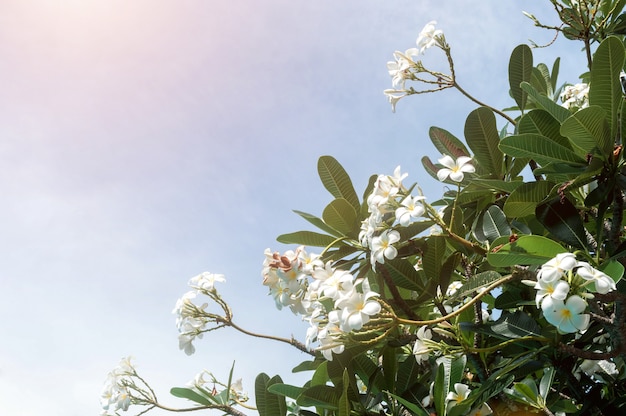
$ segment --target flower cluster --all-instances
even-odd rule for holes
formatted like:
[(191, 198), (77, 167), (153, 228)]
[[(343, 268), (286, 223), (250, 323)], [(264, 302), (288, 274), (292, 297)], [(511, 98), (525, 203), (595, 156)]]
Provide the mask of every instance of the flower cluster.
[(278, 309), (287, 306), (295, 313), (300, 314), (310, 325), (306, 337), (307, 348), (314, 342), (319, 342), (319, 348), (328, 360), (332, 360), (332, 353), (341, 353), (344, 348), (342, 337), (345, 333), (355, 330), (359, 330), (370, 321), (371, 317), (381, 312), (381, 306), (375, 298), (379, 295), (371, 290), (367, 279), (355, 279), (353, 275), (347, 271), (332, 267), (332, 262), (322, 263), (318, 255), (307, 253), (303, 246), (295, 251), (288, 251), (284, 254), (273, 253), (267, 248), (263, 268), (263, 284), (268, 286)]
[(424, 196), (412, 196), (401, 182), (409, 175), (401, 172), (400, 165), (394, 171), (394, 175), (379, 175), (376, 180), (372, 191), (367, 198), (369, 217), (362, 222), (359, 240), (362, 246), (368, 248), (371, 253), (370, 260), (374, 269), (377, 263), (384, 264), (385, 259), (392, 260), (397, 256), (397, 248), (393, 245), (401, 240), (399, 232), (391, 228), (394, 224), (405, 227), (415, 220), (425, 215), (425, 209), (423, 204)]
[(131, 357), (125, 357), (120, 362), (107, 376), (101, 396), (101, 405), (103, 410), (102, 415), (113, 415), (119, 410), (127, 411), (131, 403), (131, 392), (129, 387), (134, 385), (132, 378), (137, 375), (136, 371), (131, 362)]
[(189, 285), (193, 290), (187, 292), (178, 300), (172, 312), (177, 316), (176, 321), (176, 325), (179, 332), (179, 348), (189, 355), (195, 353), (195, 348), (192, 342), (197, 338), (202, 338), (202, 334), (206, 331), (206, 327), (210, 320), (211, 315), (205, 312), (209, 303), (204, 303), (199, 306), (192, 302), (199, 294), (204, 294), (217, 301), (218, 295), (214, 286), (216, 282), (225, 282), (224, 275), (205, 272), (190, 279)]
[(528, 282), (537, 290), (536, 297), (536, 304), (543, 312), (544, 316), (549, 323), (553, 325), (562, 333), (571, 333), (582, 332), (586, 330), (590, 321), (590, 315), (584, 313), (588, 306), (586, 299), (594, 296), (589, 292), (604, 294), (616, 289), (615, 281), (605, 273), (593, 267), (587, 262), (577, 260), (573, 253), (561, 253), (544, 264), (538, 272), (536, 282)]
[[(387, 68), (392, 80), (392, 89), (385, 90), (384, 93), (392, 106), (392, 111), (395, 111), (396, 103), (405, 96), (415, 92), (412, 88), (406, 89), (406, 81), (425, 81), (416, 75), (423, 72), (435, 75), (432, 71), (428, 71), (423, 65), (421, 61), (414, 59), (422, 55), (428, 49), (434, 46), (444, 49), (448, 48), (442, 30), (435, 29), (436, 21), (430, 21), (421, 31), (416, 41), (416, 47), (408, 49), (404, 53), (399, 51), (393, 52), (394, 60), (387, 63)], [(434, 77), (439, 79), (443, 81), (442, 77)]]
[(589, 85), (585, 83), (580, 83), (573, 85), (568, 85), (564, 87), (560, 95), (561, 102), (563, 107), (572, 110), (576, 110), (585, 108), (589, 106)]

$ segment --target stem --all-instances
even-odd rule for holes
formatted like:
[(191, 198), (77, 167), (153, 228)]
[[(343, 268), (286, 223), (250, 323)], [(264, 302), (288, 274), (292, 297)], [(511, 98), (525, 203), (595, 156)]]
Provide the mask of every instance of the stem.
[(468, 93), (454, 80), (453, 84), (455, 88), (469, 99), (474, 102), (480, 106), (486, 107), (488, 108), (505, 119), (514, 126), (516, 125), (516, 121), (503, 112), (480, 101), (475, 98)]
[(155, 407), (168, 411), (173, 412), (188, 412), (200, 410), (211, 409), (215, 409), (220, 410), (227, 414), (235, 416), (246, 416), (246, 414), (230, 406), (226, 405), (220, 405), (200, 406), (188, 408), (182, 408), (180, 409), (167, 407), (159, 403), (153, 403)]
[(286, 343), (293, 346), (301, 351), (311, 355), (315, 357), (315, 353), (307, 349), (307, 347), (303, 344), (294, 338), (289, 339), (275, 336), (255, 333), (247, 330), (235, 324), (232, 320), (226, 321), (221, 319), (225, 324), (247, 335), (258, 338), (268, 339), (281, 342)]
[(501, 278), (485, 288), (485, 290), (475, 296), (468, 302), (458, 309), (445, 316), (430, 320), (411, 320), (395, 317), (397, 322), (409, 325), (416, 325), (420, 326), (425, 325), (431, 325), (443, 322), (464, 312), (470, 308), (484, 296), (488, 294), (491, 291), (514, 278), (513, 274)]

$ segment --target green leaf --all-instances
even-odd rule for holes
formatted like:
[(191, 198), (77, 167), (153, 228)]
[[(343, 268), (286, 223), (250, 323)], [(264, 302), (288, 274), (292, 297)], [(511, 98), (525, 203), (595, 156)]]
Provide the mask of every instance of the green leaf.
[(532, 134), (521, 134), (519, 135), (514, 135), (504, 138), (500, 143), (499, 147), (505, 153), (511, 156), (532, 158), (542, 165), (552, 162), (566, 163), (576, 165), (586, 165), (586, 160), (568, 148), (555, 142), (551, 139), (542, 135)]
[(307, 371), (315, 371), (324, 361), (323, 361), (319, 359), (316, 359), (312, 361), (304, 361), (302, 362), (292, 369), (292, 372), (295, 373)]
[(521, 311), (517, 311), (513, 313), (504, 312), (500, 318), (491, 325), (491, 330), (503, 337), (508, 338), (519, 338), (529, 336), (539, 336), (541, 333), (541, 327), (534, 321), (532, 317)]
[(328, 370), (328, 361), (323, 361), (318, 367), (315, 371), (311, 380), (311, 386), (320, 385), (325, 385), (329, 379)]
[(175, 387), (170, 389), (170, 394), (179, 398), (184, 398), (200, 404), (205, 406), (209, 406), (215, 404), (215, 402), (210, 400), (202, 395), (193, 390), (188, 388)]
[(425, 252), (423, 256), (423, 268), (426, 275), (432, 279), (439, 279), (441, 269), (446, 249), (446, 242), (444, 237), (440, 236), (436, 236), (428, 238)]
[(359, 226), (357, 218), (357, 212), (351, 204), (346, 199), (338, 198), (329, 203), (322, 213), (322, 218), (326, 224), (346, 236), (357, 236), (359, 231)]
[(471, 156), (464, 144), (457, 138), (446, 130), (436, 127), (430, 127), (429, 134), (432, 142), (439, 152), (445, 155), (449, 155), (456, 159), (461, 156)]
[(461, 382), (466, 367), (467, 359), (465, 355), (462, 355), (458, 357), (445, 356), (438, 360), (439, 364), (436, 377), (433, 391), (435, 408), (438, 414), (446, 414), (447, 403), (446, 396), (452, 389), (455, 383)]
[(255, 380), (255, 396), (256, 406), (260, 416), (284, 416), (286, 413), (286, 402), (284, 397), (272, 393), (268, 391), (269, 386), (276, 384), (282, 384), (282, 381), (278, 375), (270, 379), (268, 375), (264, 373), (260, 373)]
[(540, 381), (539, 388), (539, 395), (544, 399), (544, 403), (547, 398), (555, 376), (555, 371), (554, 367), (544, 367), (544, 373)]
[(440, 363), (437, 368), (433, 391), (433, 396), (435, 409), (437, 414), (444, 415), (446, 406), (446, 397), (449, 390), (449, 374), (447, 378), (443, 363)]
[(601, 271), (611, 277), (616, 283), (620, 281), (624, 274), (625, 268), (623, 264), (618, 261), (614, 260), (610, 260), (605, 264), (601, 267)]
[[(479, 241), (492, 243), (498, 237), (511, 235), (511, 228), (506, 219), (504, 212), (496, 205), (492, 205), (478, 217), (474, 224), (475, 236)], [(478, 238), (478, 233), (483, 239)]]
[(337, 237), (344, 236), (336, 230), (329, 226), (321, 219), (313, 215), (302, 211), (294, 210), (293, 212), (297, 214), (306, 220), (320, 229), (328, 233)]
[(377, 266), (380, 268), (385, 268), (389, 273), (392, 280), (396, 286), (419, 292), (420, 294), (425, 288), (422, 286), (418, 272), (408, 260), (400, 258), (394, 258), (396, 259), (386, 261), (383, 265)]
[(338, 405), (338, 416), (350, 416), (350, 412), (351, 408), (349, 399), (348, 392), (350, 385), (350, 381), (347, 369), (344, 369), (343, 376), (343, 384), (342, 393), (339, 399)]
[(470, 113), (466, 121), (464, 131), (467, 144), (474, 153), (474, 157), (476, 161), (475, 166), (478, 171), (487, 173), (497, 177), (502, 176), (503, 168), (503, 155), (498, 146), (500, 140), (495, 117), (493, 111), (485, 107), (480, 107)]
[(551, 182), (547, 181), (539, 181), (533, 182), (525, 183), (512, 192), (504, 204), (503, 210), (507, 217), (512, 218), (519, 218), (534, 214), (537, 204), (547, 197), (555, 185)]
[(325, 385), (315, 385), (304, 390), (297, 399), (297, 405), (304, 407), (320, 407), (324, 409), (337, 410), (339, 403), (340, 395), (336, 387)]
[(321, 156), (318, 161), (318, 172), (321, 180), (325, 188), (336, 198), (342, 198), (349, 202), (356, 211), (359, 211), (360, 207), (360, 203), (349, 176), (339, 162), (331, 156)]
[(521, 82), (521, 89), (528, 93), (528, 94), (539, 107), (545, 110), (553, 116), (557, 121), (562, 122), (570, 116), (570, 112), (556, 103), (546, 96), (539, 93), (530, 83), (526, 82)]
[(618, 113), (623, 94), (620, 79), (620, 73), (624, 65), (625, 54), (623, 42), (618, 37), (610, 36), (603, 41), (598, 47), (593, 58), (593, 65), (591, 69), (589, 100), (591, 106), (597, 105), (603, 108), (608, 116), (610, 128), (610, 137), (616, 137), (618, 122)]
[(284, 234), (277, 237), (277, 241), (284, 244), (294, 244), (317, 247), (326, 247), (332, 244), (337, 238), (331, 236), (310, 231), (299, 231), (294, 233)]
[(565, 147), (571, 150), (571, 145), (569, 140), (561, 134), (561, 123), (554, 118), (550, 113), (542, 109), (535, 109), (524, 115), (520, 120), (517, 127), (518, 134), (526, 134), (531, 133), (544, 136)]
[(533, 57), (531, 49), (526, 44), (521, 44), (514, 49), (510, 57), (508, 70), (509, 74), (509, 83), (512, 95), (520, 110), (523, 112), (525, 108), (527, 99), (527, 93), (520, 88), (521, 82), (530, 82), (533, 65)]
[(585, 229), (579, 213), (575, 206), (566, 198), (557, 197), (538, 205), (536, 209), (536, 217), (552, 235), (567, 244), (583, 249), (587, 246)]
[(404, 406), (412, 415), (419, 416), (429, 416), (429, 412), (426, 411), (421, 405), (418, 401), (417, 404), (411, 402), (401, 397), (391, 393), (387, 392), (387, 394), (396, 400)]
[(524, 183), (521, 181), (506, 181), (495, 179), (473, 179), (471, 184), (476, 185), (493, 190), (506, 193), (510, 193), (514, 191), (518, 187)]
[(541, 406), (538, 402), (538, 393), (536, 385), (532, 379), (525, 379), (520, 382), (514, 383), (513, 387), (510, 392), (512, 398), (527, 404), (533, 407), (540, 408)]
[(591, 106), (580, 110), (564, 121), (561, 127), (561, 134), (569, 138), (573, 145), (580, 149), (583, 155), (590, 154), (600, 155), (605, 161), (612, 156), (613, 144), (613, 140), (610, 131), (609, 125), (606, 119), (606, 113), (600, 106)]
[(434, 179), (439, 182), (439, 180), (437, 176), (437, 172), (440, 168), (435, 165), (430, 159), (428, 156), (423, 156), (421, 159), (422, 164), (427, 173)]
[(492, 251), (487, 254), (487, 259), (490, 264), (495, 267), (509, 267), (517, 265), (542, 265), (560, 253), (568, 251), (558, 243), (545, 237), (536, 235), (525, 235), (520, 237), (514, 242), (506, 244), (496, 251)]
[(494, 271), (486, 271), (477, 274), (471, 277), (467, 282), (463, 284), (461, 288), (457, 290), (452, 299), (465, 298), (463, 297), (469, 296), (480, 289), (484, 288), (490, 285), (502, 277), (498, 272)]
[(268, 387), (269, 392), (274, 394), (291, 398), (295, 400), (301, 394), (304, 389), (301, 387), (285, 384), (280, 383), (276, 383)]

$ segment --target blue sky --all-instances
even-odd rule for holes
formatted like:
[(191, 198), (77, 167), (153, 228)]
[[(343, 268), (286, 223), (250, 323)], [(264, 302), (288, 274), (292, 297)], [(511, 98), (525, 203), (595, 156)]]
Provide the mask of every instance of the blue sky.
[[(351, 174), (359, 195), (372, 173), (391, 173), (397, 164), (422, 186), (429, 200), (438, 199), (444, 187), (426, 176), (419, 160), (425, 153), (437, 158), (426, 133), (432, 124), (462, 136), (464, 118), (475, 106), (453, 91), (403, 99), (393, 114), (381, 91), (392, 85), (385, 67), (395, 50), (409, 49), (425, 23), (436, 19), (452, 47), (459, 81), (468, 91), (496, 107), (509, 107), (507, 69), (510, 50), (531, 38), (538, 43), (549, 43), (553, 34), (536, 29), (520, 12), (526, 8), (552, 23), (549, 2), (455, 0), (445, 1), (301, 1), (287, 0), (212, 2), (197, 0), (4, 0), (0, 5), (0, 76), (3, 86), (0, 98), (0, 193), (0, 314), (0, 412), (4, 414), (65, 416), (97, 414), (99, 394), (107, 372), (125, 355), (134, 355), (139, 370), (167, 403), (185, 405), (168, 396), (169, 387), (183, 385), (204, 368), (226, 378), (232, 361), (236, 360), (235, 374), (250, 393), (257, 372), (280, 373), (292, 384), (303, 380), (288, 371), (307, 356), (287, 347), (225, 331), (206, 335), (191, 358), (178, 350), (172, 307), (187, 288), (187, 279), (203, 271), (226, 274), (227, 282), (220, 287), (241, 326), (280, 336), (303, 338), (306, 326), (287, 311), (278, 312), (260, 282), (264, 248), (286, 250), (274, 241), (278, 234), (309, 228), (291, 209), (319, 214), (330, 199), (317, 178), (316, 163), (320, 155), (333, 154)], [(575, 82), (584, 62), (579, 47), (558, 41), (551, 49), (536, 51), (536, 61), (551, 63), (557, 54), (562, 57), (563, 81)]]

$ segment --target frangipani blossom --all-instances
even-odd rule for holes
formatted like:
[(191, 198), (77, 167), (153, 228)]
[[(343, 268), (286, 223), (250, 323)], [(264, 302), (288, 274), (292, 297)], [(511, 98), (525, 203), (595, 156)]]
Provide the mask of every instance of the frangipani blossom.
[(430, 351), (430, 348), (426, 345), (424, 341), (432, 339), (432, 331), (425, 326), (421, 326), (417, 332), (417, 338), (414, 344), (413, 349), (413, 354), (418, 364), (428, 359)]
[(443, 34), (442, 30), (434, 29), (437, 22), (433, 20), (427, 23), (422, 30), (419, 35), (416, 41), (417, 48), (413, 48), (406, 51), (406, 55), (417, 56), (423, 54), (425, 50), (437, 44), (443, 38)]
[(584, 279), (589, 281), (593, 281), (596, 293), (605, 294), (609, 292), (609, 291), (616, 290), (616, 285), (614, 280), (610, 277), (604, 273), (594, 268), (589, 264), (585, 262), (578, 262), (578, 266), (581, 266), (577, 270), (577, 274)]
[(211, 291), (215, 290), (214, 286), (215, 282), (225, 282), (225, 277), (221, 274), (215, 274), (207, 272), (204, 272), (190, 279), (189, 284), (191, 287), (200, 290)]
[(584, 299), (577, 295), (572, 295), (564, 302), (558, 299), (546, 298), (542, 304), (542, 309), (545, 317), (548, 322), (553, 325), (562, 333), (575, 333), (587, 329), (590, 321), (590, 314), (584, 314), (587, 304)]
[(451, 401), (448, 406), (453, 406), (459, 404), (468, 397), (471, 391), (467, 385), (460, 383), (454, 383), (454, 392), (449, 392), (446, 397), (446, 401)]
[(459, 182), (463, 181), (464, 177), (464, 173), (474, 173), (475, 169), (473, 165), (469, 164), (471, 158), (466, 156), (461, 156), (455, 160), (450, 155), (445, 155), (437, 161), (445, 167), (441, 169), (437, 172), (437, 176), (440, 181), (445, 181), (449, 176), (452, 181)]
[(338, 317), (340, 322), (341, 330), (348, 332), (354, 330), (359, 330), (369, 321), (371, 316), (378, 314), (381, 310), (381, 306), (376, 300), (370, 299), (379, 296), (378, 293), (366, 290), (366, 293), (359, 293), (355, 289), (349, 296), (339, 299), (334, 306), (341, 311)]
[(394, 230), (385, 230), (378, 236), (372, 238), (371, 247), (371, 262), (373, 266), (376, 262), (384, 264), (386, 258), (390, 260), (394, 259), (397, 255), (397, 249), (392, 245), (400, 240), (400, 234)]
[(394, 61), (389, 61), (387, 64), (389, 74), (392, 78), (392, 84), (394, 88), (405, 89), (405, 81), (411, 78), (411, 74), (409, 70), (414, 63), (411, 58), (400, 52), (396, 51), (394, 54)]
[(572, 253), (567, 252), (557, 254), (555, 257), (544, 264), (538, 274), (538, 278), (545, 281), (550, 282), (557, 280), (564, 276), (568, 272), (574, 269), (578, 264), (575, 255)]
[(567, 297), (570, 287), (566, 281), (562, 280), (550, 281), (546, 281), (540, 278), (536, 283), (534, 288), (538, 290), (536, 297), (536, 304), (538, 308), (539, 308), (543, 300), (547, 297), (558, 300), (564, 301)]
[(403, 226), (407, 227), (412, 219), (421, 217), (425, 213), (425, 209), (421, 202), (426, 197), (420, 196), (414, 196), (408, 195), (401, 203), (402, 206), (396, 209), (395, 214), (397, 221)]
[(485, 416), (492, 415), (493, 413), (492, 409), (490, 408), (488, 404), (484, 403), (481, 406), (471, 411), (468, 415), (469, 416)]

